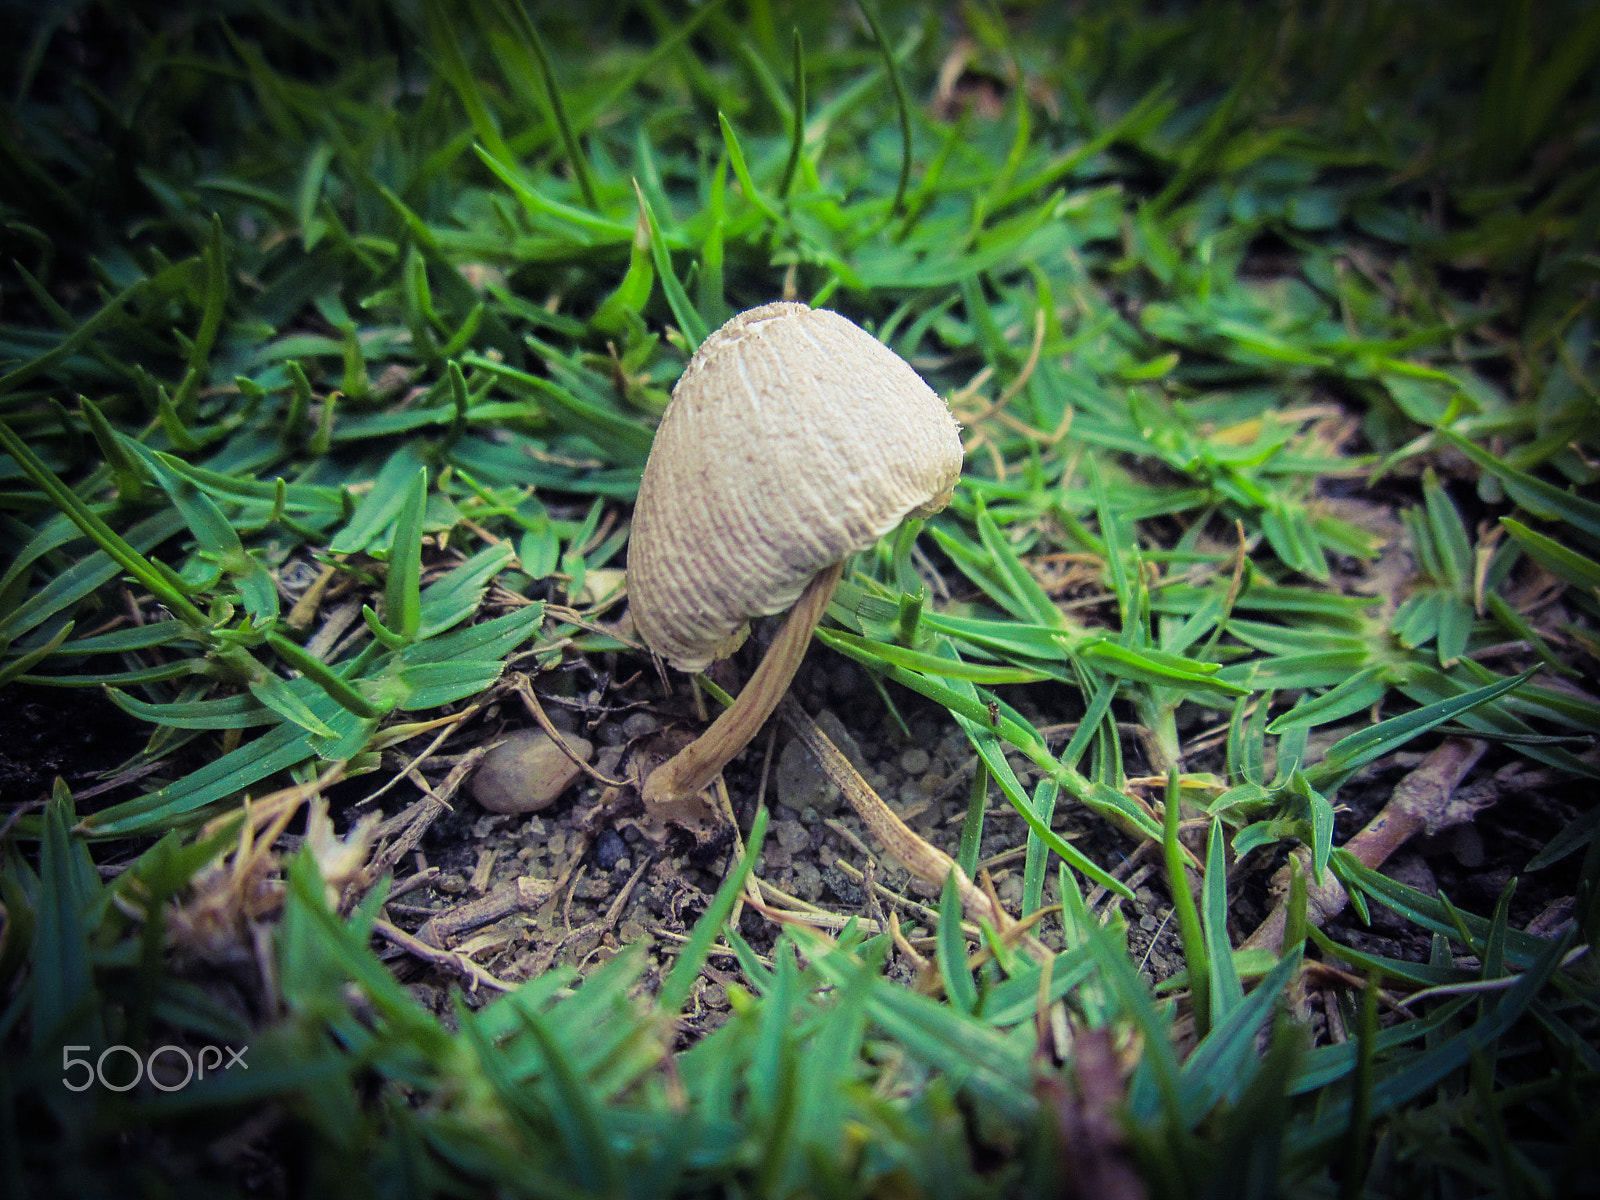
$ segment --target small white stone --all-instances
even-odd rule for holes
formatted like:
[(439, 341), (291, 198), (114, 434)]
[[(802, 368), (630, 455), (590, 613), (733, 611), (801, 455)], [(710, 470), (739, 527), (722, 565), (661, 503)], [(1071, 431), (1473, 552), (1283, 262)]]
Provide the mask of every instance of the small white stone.
[(901, 767), (908, 775), (919, 776), (926, 772), (931, 762), (930, 756), (926, 750), (919, 746), (913, 746), (902, 753), (899, 762)]
[[(551, 805), (576, 779), (581, 771), (542, 729), (526, 729), (507, 734), (502, 743), (487, 754), (472, 778), (471, 791), (478, 803), (493, 813), (522, 813), (539, 811)], [(587, 762), (593, 751), (593, 745), (584, 738), (568, 735), (564, 737), (565, 745)]]

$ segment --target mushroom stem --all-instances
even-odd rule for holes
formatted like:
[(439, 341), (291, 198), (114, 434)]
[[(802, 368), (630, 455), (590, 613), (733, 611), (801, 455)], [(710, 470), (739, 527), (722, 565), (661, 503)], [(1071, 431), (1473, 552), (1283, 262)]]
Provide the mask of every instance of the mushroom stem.
[(759, 666), (732, 705), (720, 715), (700, 737), (650, 774), (644, 784), (643, 797), (647, 805), (685, 799), (709, 785), (720, 771), (753, 739), (781, 700), (806, 651), (812, 635), (842, 575), (842, 561), (825, 568), (813, 578), (797, 600)]

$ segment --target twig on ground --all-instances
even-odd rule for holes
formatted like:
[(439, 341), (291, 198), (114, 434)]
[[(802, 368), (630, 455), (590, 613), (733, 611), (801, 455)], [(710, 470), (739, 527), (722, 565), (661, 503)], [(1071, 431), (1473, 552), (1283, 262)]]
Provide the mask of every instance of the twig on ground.
[[(884, 884), (874, 881), (871, 886), (876, 893), (905, 909), (922, 921), (934, 927), (939, 919), (937, 910), (917, 902), (889, 888)], [(853, 865), (841, 859), (835, 859), (832, 865), (860, 886), (866, 887), (866, 874)], [(976, 926), (967, 926), (973, 933), (977, 932)]]
[(554, 894), (557, 886), (556, 882), (520, 877), (501, 884), (482, 897), (451, 908), (429, 919), (417, 932), (416, 936), (422, 943), (441, 950), (448, 949), (456, 937), (519, 912), (534, 912)]
[(415, 766), (408, 767), (403, 773), (424, 792), (424, 797), (378, 827), (380, 835), (386, 835), (398, 829), (400, 835), (376, 854), (366, 868), (363, 882), (366, 887), (394, 868), (404, 856), (417, 846), (433, 822), (450, 807), (450, 801), (489, 749), (490, 745), (481, 745), (463, 754), (437, 790), (427, 783)]
[(476, 985), (486, 986), (502, 992), (513, 991), (516, 985), (502, 981), (463, 954), (431, 945), (381, 919), (374, 923), (374, 930), (397, 947), (425, 961), (454, 969), (465, 975)]
[(572, 750), (559, 730), (553, 725), (532, 688), (531, 681), (526, 674), (518, 673), (515, 677), (512, 687), (522, 701), (524, 706), (557, 748), (580, 770), (606, 787), (626, 787), (625, 781), (611, 779), (592, 766), (581, 756)]
[[(1396, 785), (1388, 803), (1367, 825), (1343, 846), (1365, 866), (1375, 869), (1418, 832), (1431, 834), (1468, 821), (1497, 797), (1497, 793), (1475, 799), (1454, 798), (1457, 786), (1485, 751), (1486, 744), (1473, 738), (1449, 737)], [(1342, 911), (1349, 899), (1344, 889), (1331, 875), (1321, 883), (1310, 878), (1310, 852), (1302, 849), (1294, 854), (1298, 869), (1307, 876), (1307, 921), (1320, 928)], [(1274, 879), (1274, 888), (1282, 897), (1269, 915), (1239, 948), (1279, 950), (1287, 924), (1290, 868), (1286, 866)]]
[(643, 856), (639, 864), (631, 874), (598, 922), (599, 932), (603, 933), (616, 925), (633, 891), (641, 878), (654, 861), (654, 857), (647, 854)]
[(897, 949), (907, 960), (913, 970), (919, 974), (929, 968), (929, 962), (903, 933), (896, 913), (891, 910), (888, 914), (889, 926), (892, 940)]
[(833, 783), (837, 784), (879, 845), (903, 866), (933, 889), (940, 889), (953, 870), (964, 905), (979, 915), (987, 917), (1000, 929), (1010, 922), (1001, 914), (994, 913), (987, 897), (946, 853), (919, 837), (890, 809), (802, 707), (791, 697), (785, 697), (779, 708), (783, 718), (811, 752)]
[(634, 870), (602, 915), (577, 927), (559, 942), (557, 951), (579, 940), (592, 937), (595, 944), (575, 967), (580, 973), (584, 971), (588, 963), (604, 946), (603, 939), (608, 932), (616, 926), (638, 882), (654, 861), (653, 857), (646, 855)]
[(429, 867), (395, 882), (385, 899), (387, 904), (412, 891), (432, 883), (440, 877), (441, 871), (436, 867)]
[[(471, 707), (449, 718), (441, 730), (426, 747), (378, 789), (364, 797), (357, 803), (358, 807), (374, 802), (419, 768), (422, 763), (433, 757), (446, 740), (456, 732), (461, 725), (486, 706), (489, 697), (483, 697)], [(488, 695), (498, 695), (497, 688)]]

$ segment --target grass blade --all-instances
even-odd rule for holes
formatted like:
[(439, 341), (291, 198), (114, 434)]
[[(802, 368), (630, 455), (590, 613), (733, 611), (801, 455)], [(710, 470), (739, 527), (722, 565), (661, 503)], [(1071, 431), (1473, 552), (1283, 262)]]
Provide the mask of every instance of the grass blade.
[(427, 467), (422, 467), (416, 472), (399, 511), (390, 544), (389, 565), (385, 589), (384, 623), (389, 630), (405, 643), (414, 640), (421, 626), (422, 616), (420, 577), (421, 560), (422, 520), (427, 497), (428, 479)]
[(210, 623), (204, 614), (169, 581), (169, 577), (118, 535), (70, 489), (5, 425), (0, 425), (0, 442), (18, 465), (75, 524), (102, 550), (202, 637), (208, 632)]
[(1207, 988), (1211, 1023), (1218, 1024), (1227, 1020), (1243, 1001), (1243, 990), (1235, 965), (1233, 951), (1227, 929), (1228, 912), (1227, 869), (1222, 821), (1213, 817), (1210, 827), (1203, 891), (1204, 916), (1204, 933), (1209, 980)]
[(1384, 721), (1341, 740), (1330, 747), (1322, 761), (1307, 772), (1308, 782), (1320, 791), (1331, 791), (1359, 768), (1440, 724), (1487, 704), (1525, 684), (1536, 671), (1531, 669), (1519, 675), (1501, 680), (1460, 695), (1435, 702), (1413, 711)]
[(909, 184), (913, 152), (910, 116), (910, 103), (898, 64), (877, 17), (867, 0), (857, 0), (858, 6), (871, 30), (873, 38), (883, 59), (894, 95), (902, 142), (902, 158), (895, 190), (886, 218), (898, 216), (903, 211), (905, 195)]
[(687, 293), (672, 268), (671, 261), (656, 213), (636, 179), (635, 188), (640, 206), (649, 226), (651, 250), (662, 287), (688, 348), (692, 353), (704, 341), (708, 331), (700, 315), (689, 300)]
[[(1162, 844), (1168, 887), (1177, 921), (1190, 983), (1191, 1001), (1197, 1033), (1203, 1039), (1213, 1026), (1212, 989), (1219, 970), (1212, 960), (1213, 948), (1189, 888), (1185, 868), (1186, 859), (1179, 838), (1181, 811), (1177, 771), (1174, 767), (1169, 772), (1164, 813)], [(1211, 877), (1208, 863), (1207, 881)]]
[(955, 871), (947, 876), (941, 897), (937, 930), (938, 946), (938, 963), (947, 998), (957, 1011), (969, 1014), (977, 1013), (978, 992), (966, 963), (966, 940), (961, 928), (962, 909)]

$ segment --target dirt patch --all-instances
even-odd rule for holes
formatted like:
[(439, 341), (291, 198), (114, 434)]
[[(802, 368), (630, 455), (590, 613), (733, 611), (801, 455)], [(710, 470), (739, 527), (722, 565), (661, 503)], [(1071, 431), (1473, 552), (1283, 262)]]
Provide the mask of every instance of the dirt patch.
[[(420, 871), (432, 881), (388, 904), (389, 919), (413, 934), (523, 879), (553, 888), (545, 902), (465, 931), (448, 942), (496, 979), (510, 985), (560, 965), (585, 974), (628, 946), (647, 946), (653, 959), (646, 986), (657, 983), (732, 863), (732, 845), (708, 850), (681, 833), (657, 843), (603, 802), (605, 786), (587, 777), (552, 807), (532, 815), (486, 814), (462, 790), (397, 869), (397, 887)], [(805, 749), (775, 722), (724, 773), (733, 810), (746, 831), (759, 803), (772, 807), (772, 819), (756, 875), (782, 905), (814, 910), (818, 923), (884, 922), (892, 911), (912, 944), (931, 954), (936, 913), (925, 886), (885, 855)], [(954, 856), (958, 849), (976, 757), (966, 737), (942, 708), (899, 688), (891, 692), (895, 712), (862, 669), (815, 647), (794, 683), (796, 695), (896, 813), (926, 841)], [(1526, 860), (1579, 810), (1571, 784), (1507, 795), (1472, 824), (1408, 847), (1383, 870), (1429, 895), (1441, 890), (1470, 911), (1488, 914), (1509, 878), (1520, 877), (1510, 910), (1517, 928), (1545, 917), (1573, 892), (1578, 856), (1527, 877)], [(629, 745), (672, 729), (700, 727), (681, 677), (666, 697), (653, 673), (605, 674), (575, 662), (571, 669), (534, 678), (535, 689), (556, 727), (594, 742), (600, 773), (613, 772)], [(1159, 856), (1063, 796), (1052, 827), (1134, 889), (1131, 904), (1096, 888), (1089, 897), (1099, 910), (1120, 905), (1137, 967), (1153, 983), (1183, 970), (1184, 958)], [(1026, 827), (991, 783), (980, 858), (1008, 912), (1021, 909)], [(1396, 784), (1423, 756), (1410, 750), (1375, 763), (1338, 793), (1336, 845), (1344, 842), (1386, 804)], [(1423, 962), (1432, 949), (1426, 933), (1375, 905), (1370, 926), (1349, 910), (1328, 928), (1334, 940), (1368, 952)], [(1230, 933), (1240, 942), (1272, 908), (1267, 880), (1282, 861), (1282, 850), (1252, 854), (1234, 868)], [(487, 707), (420, 769), (437, 786), (473, 746), (528, 721), (522, 706), (508, 696)], [(718, 952), (703, 973), (686, 1014), (685, 1031), (713, 1026), (727, 1009), (726, 984), (738, 976), (733, 957)], [(391, 946), (391, 967), (437, 1007), (462, 978), (459, 971)], [(1040, 709), (1041, 689), (1018, 689), (1009, 697), (1060, 748), (1078, 711), (1062, 692), (1059, 712)], [(738, 927), (758, 955), (769, 951), (778, 926), (747, 906)], [(400, 814), (422, 795), (415, 788), (386, 795), (385, 811)], [(1185, 763), (1189, 771), (1223, 770), (1220, 748)], [(1510, 751), (1494, 751), (1474, 773), (1475, 780), (1515, 760)], [(1123, 747), (1130, 776), (1141, 771), (1141, 749), (1131, 736)], [(1039, 932), (1046, 944), (1059, 948), (1058, 924), (1046, 921)], [(908, 980), (914, 969), (897, 953), (890, 972)], [(1047, 874), (1045, 904), (1059, 900), (1054, 867)], [(1016, 755), (1012, 764), (1026, 785), (1036, 776)]]
[[(654, 843), (638, 825), (603, 805), (604, 785), (587, 777), (552, 807), (532, 815), (486, 814), (462, 790), (396, 871), (397, 879), (434, 869), (432, 883), (388, 904), (390, 917), (409, 932), (521, 878), (556, 883), (555, 893), (535, 910), (512, 913), (453, 942), (496, 978), (512, 984), (558, 964), (588, 972), (628, 945), (650, 946), (658, 979), (718, 887), (736, 852), (731, 845), (708, 853), (680, 833)], [(893, 910), (906, 937), (930, 950), (936, 912), (926, 888), (872, 842), (862, 823), (798, 742), (789, 740), (776, 721), (724, 774), (740, 829), (748, 829), (759, 803), (772, 807), (772, 819), (756, 873), (780, 904), (815, 909), (826, 928), (854, 918), (878, 924)], [(966, 738), (942, 708), (902, 691), (894, 695), (898, 721), (862, 669), (815, 648), (795, 681), (796, 694), (900, 817), (930, 844), (956, 854), (976, 759)], [(596, 767), (606, 774), (630, 743), (678, 726), (699, 726), (680, 677), (674, 696), (663, 697), (654, 675), (636, 675), (626, 683), (563, 696), (560, 676), (534, 680), (552, 723), (597, 745)], [(1022, 898), (1023, 824), (995, 787), (990, 789), (981, 854), (1002, 903), (1015, 914)], [(471, 746), (527, 720), (514, 698), (493, 704), (420, 769), (436, 785)], [(1063, 805), (1054, 826), (1101, 861), (1116, 862), (1135, 847), (1092, 816)], [(397, 950), (389, 955), (397, 971), (432, 999), (441, 998), (455, 973)], [(727, 1006), (721, 971), (735, 971), (731, 957), (714, 956), (690, 1016), (712, 1019)], [(777, 926), (747, 907), (739, 929), (759, 954), (770, 949)], [(404, 812), (422, 793), (391, 790), (382, 803), (390, 816)]]
[(96, 688), (57, 688), (15, 683), (6, 686), (5, 703), (0, 714), (0, 796), (9, 806), (48, 800), (57, 777), (78, 793), (84, 791), (106, 773), (138, 752), (148, 738), (149, 727), (120, 710)]

